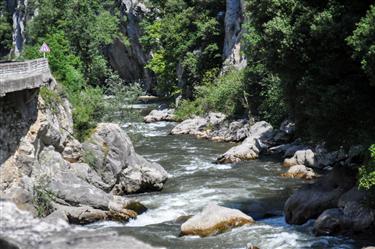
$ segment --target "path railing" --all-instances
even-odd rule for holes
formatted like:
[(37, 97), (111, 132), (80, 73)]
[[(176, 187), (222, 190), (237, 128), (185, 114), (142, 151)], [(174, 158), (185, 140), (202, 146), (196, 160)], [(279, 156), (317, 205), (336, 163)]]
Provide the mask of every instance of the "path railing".
[(1, 63), (0, 64), (0, 79), (11, 78), (19, 78), (33, 74), (47, 73), (51, 72), (49, 70), (48, 60), (44, 58), (41, 59), (31, 60), (23, 62)]

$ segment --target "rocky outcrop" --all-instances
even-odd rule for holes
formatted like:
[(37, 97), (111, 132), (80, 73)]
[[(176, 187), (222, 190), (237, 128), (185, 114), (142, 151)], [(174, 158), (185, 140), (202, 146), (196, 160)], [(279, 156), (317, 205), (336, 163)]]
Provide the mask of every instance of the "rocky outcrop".
[(171, 122), (176, 121), (177, 118), (176, 117), (174, 114), (175, 109), (164, 109), (162, 110), (152, 110), (148, 115), (144, 117), (144, 122), (147, 123), (151, 123), (155, 122), (166, 121)]
[[(110, 220), (127, 221), (146, 209), (137, 201), (118, 196), (128, 193), (141, 192), (161, 189), (167, 178), (167, 172), (158, 164), (149, 162), (135, 152), (131, 141), (118, 125), (112, 124), (100, 124), (93, 134), (89, 142), (84, 146), (72, 136), (73, 128), (70, 106), (66, 99), (60, 98), (52, 103), (46, 103), (38, 94), (37, 90), (10, 94), (0, 99), (2, 109), (0, 123), (0, 133), (6, 135), (0, 154), (0, 197), (15, 202), (18, 207), (31, 212), (35, 215), (45, 216), (53, 212), (71, 223), (85, 224), (101, 220)], [(86, 145), (93, 150), (91, 154), (83, 149)]]
[(150, 12), (142, 2), (138, 0), (122, 0), (120, 8), (121, 14), (122, 16), (126, 17), (126, 23), (120, 28), (126, 39), (126, 41), (117, 38), (111, 46), (106, 50), (111, 65), (126, 82), (141, 82), (147, 91), (151, 89), (153, 81), (153, 75), (145, 66), (151, 57), (150, 53), (144, 50), (139, 40), (141, 33), (141, 29), (139, 24), (143, 17), (145, 15)]
[(215, 204), (210, 204), (205, 208), (201, 212), (189, 219), (181, 225), (181, 235), (198, 235), (202, 237), (218, 234), (226, 231), (232, 229), (232, 228), (254, 223), (254, 221), (251, 217), (246, 215), (238, 210), (222, 207)]
[(229, 68), (234, 66), (236, 68), (243, 68), (246, 66), (247, 62), (243, 55), (241, 52), (241, 39), (243, 30), (242, 29), (242, 25), (244, 21), (244, 0), (226, 0), (225, 26), (225, 34), (224, 49), (223, 53), (225, 61), (223, 71), (225, 71)]
[(76, 227), (72, 226), (60, 219), (46, 220), (34, 219), (31, 214), (20, 210), (12, 202), (0, 201), (1, 224), (0, 229), (0, 245), (5, 249), (9, 248), (14, 249), (27, 249), (31, 248), (38, 249), (58, 249), (71, 248), (75, 249), (90, 248), (99, 248), (103, 249), (120, 248), (127, 248), (138, 249), (152, 249), (152, 247), (128, 236), (120, 236), (114, 232), (107, 232), (90, 230), (82, 228), (77, 229)]
[(356, 182), (354, 176), (356, 173), (348, 169), (335, 169), (322, 178), (318, 179), (315, 183), (307, 185), (296, 191), (286, 202), (284, 208), (285, 216), (287, 223), (302, 225), (310, 219), (316, 218), (326, 210), (333, 208), (337, 208), (340, 197), (354, 186)]
[(96, 157), (93, 158), (92, 166), (102, 179), (104, 183), (109, 185), (112, 193), (119, 195), (159, 190), (161, 190), (165, 181), (167, 180), (168, 176), (167, 172), (158, 164), (149, 162), (135, 152), (134, 148), (127, 134), (116, 124), (103, 123), (98, 125), (93, 134), (84, 145), (85, 150)]
[(265, 121), (261, 121), (254, 124), (250, 129), (248, 137), (239, 145), (232, 148), (218, 158), (217, 161), (219, 163), (233, 163), (238, 162), (244, 160), (250, 160), (257, 159), (262, 151), (268, 148), (266, 144), (268, 140), (272, 138), (274, 133), (273, 131), (273, 127)]

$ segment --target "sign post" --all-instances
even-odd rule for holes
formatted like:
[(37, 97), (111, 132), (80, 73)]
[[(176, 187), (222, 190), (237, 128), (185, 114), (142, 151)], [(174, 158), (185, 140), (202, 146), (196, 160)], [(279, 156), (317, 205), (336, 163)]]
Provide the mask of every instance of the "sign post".
[(41, 52), (43, 53), (43, 57), (46, 58), (46, 53), (49, 53), (50, 51), (50, 49), (46, 43), (44, 42), (41, 47), (40, 49), (40, 53)]

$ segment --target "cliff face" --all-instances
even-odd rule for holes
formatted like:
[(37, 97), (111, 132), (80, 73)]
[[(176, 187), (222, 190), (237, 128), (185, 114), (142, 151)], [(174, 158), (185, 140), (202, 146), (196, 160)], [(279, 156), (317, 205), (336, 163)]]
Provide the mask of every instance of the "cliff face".
[[(15, 202), (19, 208), (30, 211), (36, 215), (48, 215), (54, 212), (60, 217), (72, 223), (84, 224), (102, 220), (116, 220), (125, 221), (134, 217), (145, 208), (141, 204), (121, 196), (132, 193), (160, 190), (167, 179), (167, 173), (159, 164), (150, 162), (137, 154), (129, 138), (123, 130), (116, 124), (99, 124), (93, 133), (92, 137), (83, 145), (74, 138), (72, 112), (69, 102), (61, 97), (43, 99), (38, 89), (9, 93), (0, 99), (0, 198)], [(52, 89), (43, 89), (43, 91), (55, 91)]]
[(32, 17), (34, 13), (30, 13), (28, 9), (28, 0), (6, 0), (6, 4), (8, 8), (8, 10), (12, 17), (13, 25), (13, 31), (12, 35), (13, 41), (13, 47), (10, 53), (16, 56), (16, 57), (20, 55), (26, 40), (26, 24), (28, 20)]
[(122, 0), (120, 6), (121, 14), (127, 18), (126, 24), (122, 25), (121, 29), (123, 34), (127, 37), (129, 44), (124, 44), (124, 42), (118, 39), (108, 48), (107, 52), (110, 64), (120, 75), (126, 82), (143, 82), (146, 91), (150, 90), (152, 86), (152, 81), (153, 75), (145, 66), (150, 58), (150, 53), (144, 49), (140, 43), (139, 39), (141, 35), (141, 30), (139, 24), (143, 17), (145, 15), (151, 11), (142, 3), (137, 0)]
[(236, 68), (244, 68), (247, 62), (243, 55), (241, 55), (241, 39), (243, 30), (242, 25), (244, 21), (244, 0), (227, 0), (226, 3), (225, 26), (225, 35), (224, 48), (223, 55), (225, 60), (224, 65), (224, 71), (226, 67), (233, 66)]

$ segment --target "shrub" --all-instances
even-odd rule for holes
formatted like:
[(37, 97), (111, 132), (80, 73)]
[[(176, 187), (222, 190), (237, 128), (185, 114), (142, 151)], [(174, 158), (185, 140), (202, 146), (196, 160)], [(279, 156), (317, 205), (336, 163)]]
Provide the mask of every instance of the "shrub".
[(366, 165), (361, 167), (359, 171), (359, 175), (360, 177), (359, 182), (359, 186), (360, 188), (369, 190), (375, 186), (375, 144), (374, 144), (370, 147), (369, 152), (370, 150), (370, 158), (367, 164)]
[(32, 202), (37, 212), (37, 216), (40, 217), (44, 217), (48, 215), (53, 212), (52, 202), (55, 200), (56, 196), (47, 188), (48, 178), (46, 177), (42, 177), (38, 180), (37, 184), (34, 185), (33, 190), (33, 197)]
[(247, 95), (244, 90), (244, 71), (233, 70), (218, 78), (213, 82), (206, 82), (204, 85), (196, 87), (196, 99), (192, 101), (186, 100), (182, 101), (176, 112), (177, 119), (185, 119), (194, 115), (199, 115), (211, 111), (218, 111), (234, 117), (242, 114), (247, 101)]

